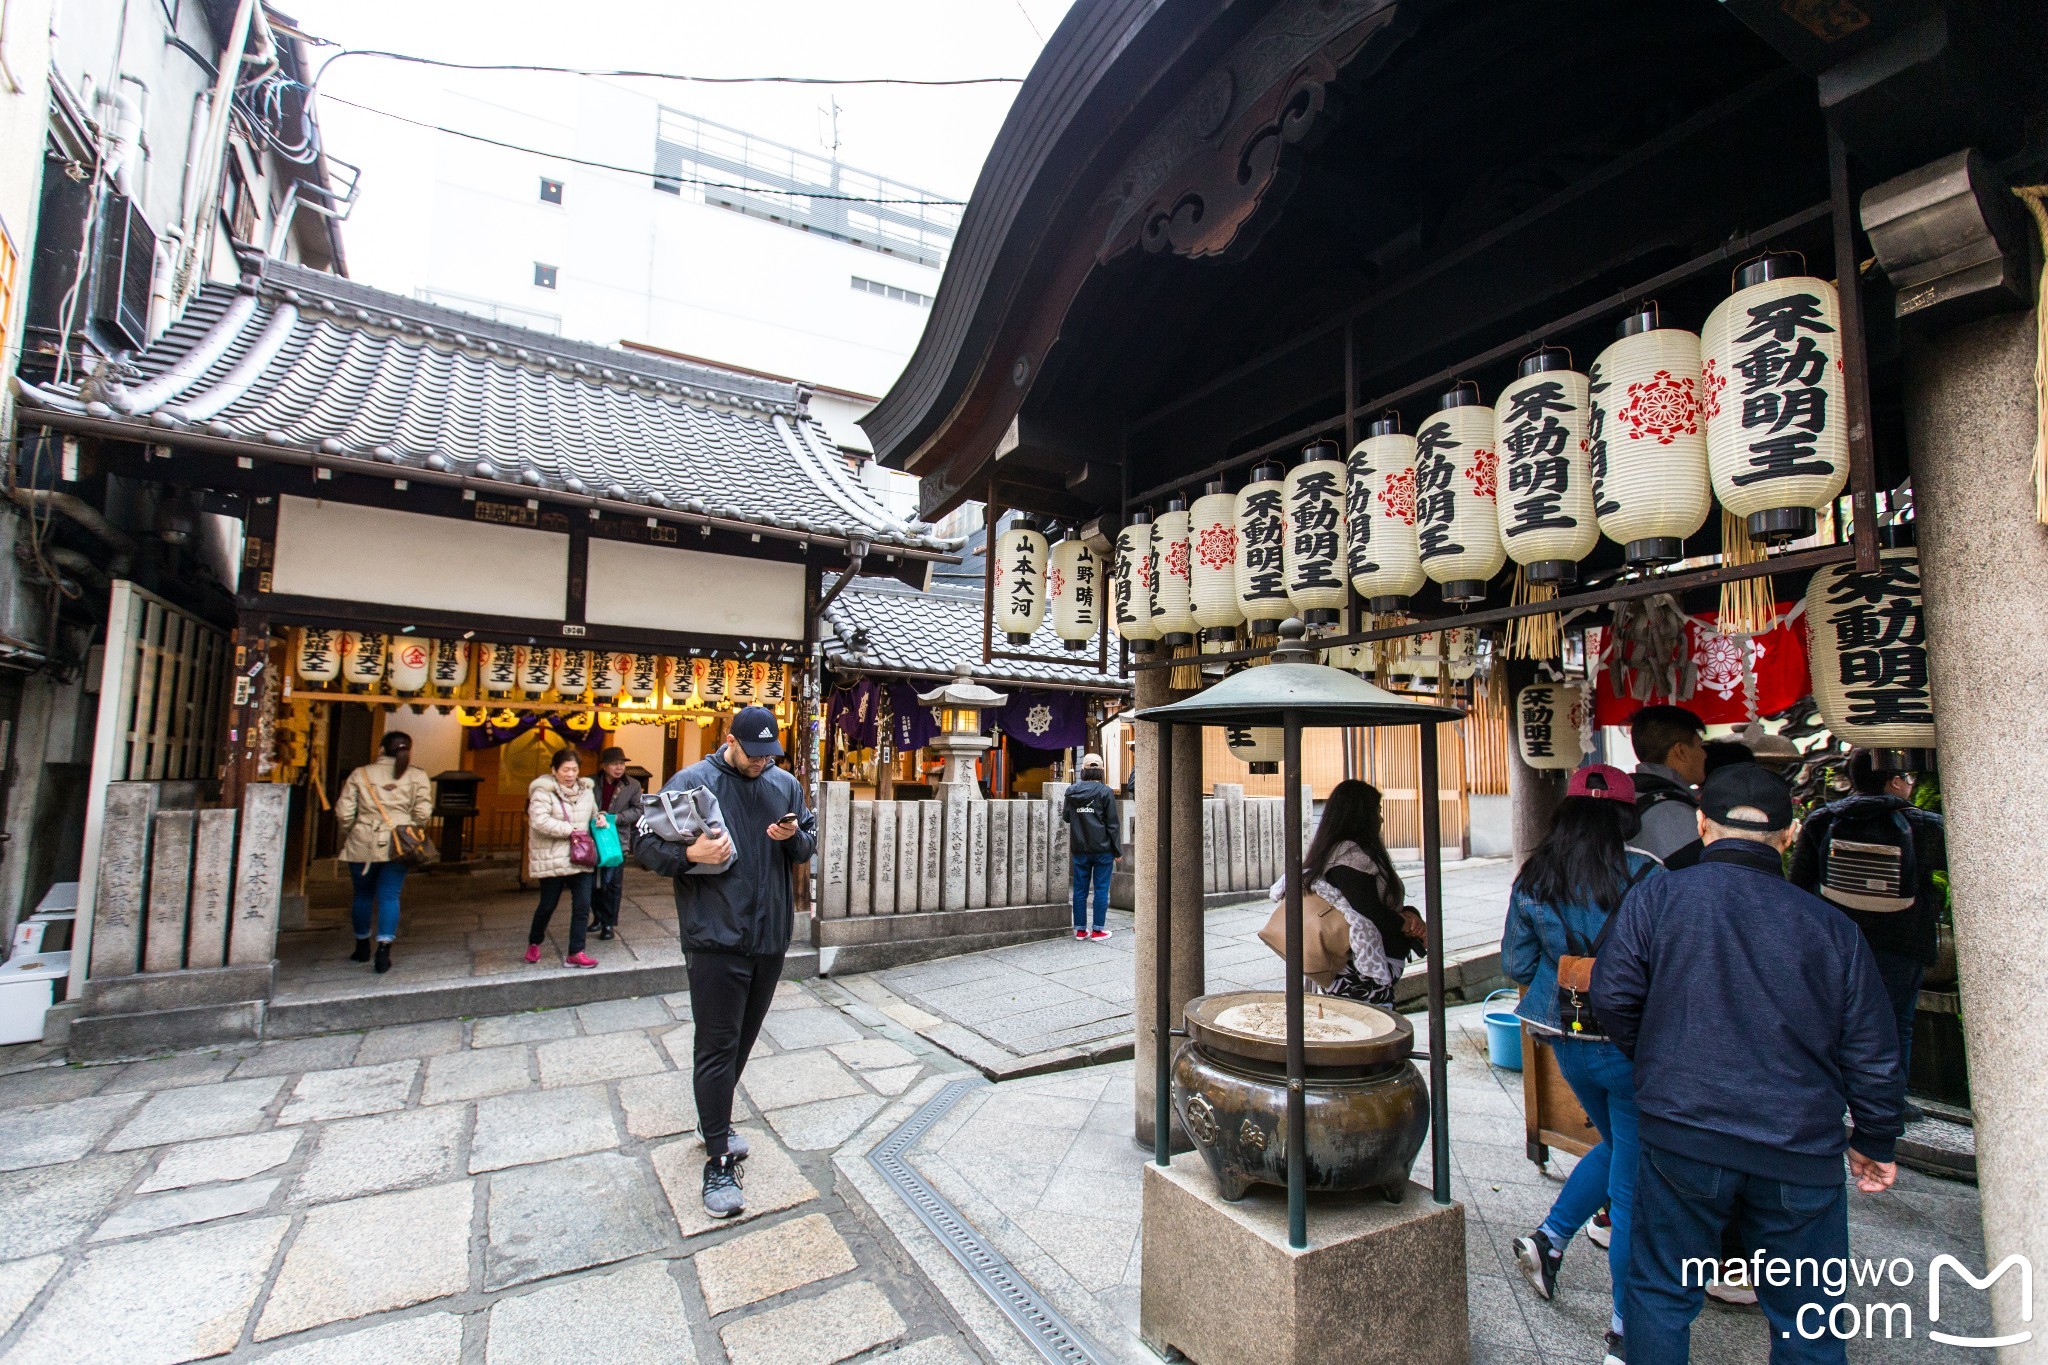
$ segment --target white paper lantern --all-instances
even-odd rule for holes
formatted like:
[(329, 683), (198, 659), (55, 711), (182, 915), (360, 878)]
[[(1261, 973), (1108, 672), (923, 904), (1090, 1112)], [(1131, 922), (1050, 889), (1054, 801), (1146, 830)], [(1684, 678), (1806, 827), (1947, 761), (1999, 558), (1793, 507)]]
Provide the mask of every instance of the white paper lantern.
[(1588, 455), (1600, 532), (1623, 545), (1630, 564), (1655, 566), (1682, 559), (1684, 541), (1705, 525), (1712, 505), (1700, 402), (1700, 348), (1697, 334), (1660, 325), (1658, 307), (1652, 303), (1620, 324), (1620, 338), (1599, 355), (1589, 373)]
[(716, 695), (719, 702), (728, 706), (739, 706), (738, 697), (741, 687), (740, 677), (741, 671), (739, 661), (729, 659), (719, 662), (712, 670), (712, 677), (719, 680)]
[(1237, 551), (1236, 559), (1237, 607), (1254, 635), (1274, 633), (1292, 611), (1285, 587), (1285, 487), (1281, 466), (1268, 462), (1253, 469), (1251, 482), (1237, 494), (1236, 509)]
[(1049, 547), (1046, 537), (1034, 528), (1019, 522), (997, 537), (994, 563), (995, 583), (994, 608), (996, 628), (1005, 632), (1012, 647), (1028, 644), (1047, 612), (1046, 575)]
[(1066, 650), (1079, 651), (1093, 643), (1103, 619), (1102, 606), (1103, 573), (1100, 558), (1080, 540), (1070, 535), (1051, 548), (1047, 576), (1047, 595), (1055, 632)]
[(1803, 258), (1780, 252), (1745, 265), (1737, 274), (1737, 291), (1711, 312), (1702, 331), (1702, 406), (1713, 492), (1727, 510), (1744, 518), (1751, 539), (1780, 542), (1814, 534), (1817, 509), (1829, 505), (1844, 489), (1848, 474), (1847, 426), (1839, 302), (1833, 283), (1803, 274)]
[[(1936, 744), (1936, 728), (1929, 688), (1926, 637), (1922, 617), (1921, 573), (1915, 550), (1883, 551), (1878, 572), (1859, 575), (1851, 564), (1820, 568), (1811, 580), (1805, 600), (1810, 637), (1810, 673), (1816, 707), (1834, 736), (1876, 750), (1932, 751)], [(1931, 754), (1912, 754), (1886, 765), (1910, 770), (1931, 765)]]
[(554, 682), (554, 651), (546, 647), (530, 646), (519, 649), (519, 686), (528, 698), (539, 698), (550, 690)]
[(1284, 756), (1284, 731), (1279, 727), (1226, 726), (1226, 739), (1229, 750), (1233, 756), (1248, 764), (1253, 774), (1269, 774), (1276, 773)]
[(467, 681), (469, 661), (469, 644), (464, 640), (436, 640), (432, 642), (430, 671), (432, 684), (438, 692), (446, 694), (462, 686)]
[(668, 659), (664, 677), (664, 693), (667, 700), (677, 704), (687, 703), (695, 693), (700, 699), (705, 695), (702, 682), (707, 670), (716, 668), (713, 662), (702, 658), (684, 659)]
[(1318, 441), (1304, 448), (1300, 462), (1284, 479), (1284, 499), (1287, 519), (1284, 558), (1286, 595), (1294, 615), (1310, 626), (1335, 625), (1350, 598), (1346, 574), (1344, 513), (1348, 473), (1336, 441)]
[(1472, 627), (1455, 627), (1442, 631), (1442, 650), (1450, 678), (1461, 681), (1471, 678), (1477, 670), (1478, 629)]
[(1496, 399), (1495, 447), (1501, 481), (1497, 503), (1497, 522), (1507, 556), (1523, 567), (1530, 582), (1569, 585), (1577, 581), (1577, 564), (1596, 549), (1599, 538), (1587, 452), (1588, 377), (1571, 369), (1569, 351), (1545, 346), (1522, 360), (1518, 377)]
[(1236, 522), (1237, 499), (1219, 480), (1210, 482), (1190, 510), (1190, 591), (1193, 617), (1205, 640), (1216, 644), (1233, 639), (1243, 619), (1237, 600), (1236, 572), (1238, 537)]
[(1586, 702), (1583, 690), (1573, 683), (1540, 683), (1522, 688), (1516, 699), (1516, 740), (1524, 764), (1540, 770), (1573, 770), (1580, 766), (1582, 755), (1581, 738)]
[(387, 657), (387, 638), (379, 633), (348, 631), (341, 634), (342, 669), (344, 681), (351, 684), (372, 685), (380, 683), (384, 679)]
[(1352, 585), (1376, 614), (1398, 611), (1426, 582), (1420, 559), (1416, 525), (1415, 437), (1401, 433), (1399, 415), (1390, 412), (1372, 421), (1365, 437), (1350, 453), (1347, 470), (1347, 565)]
[(1118, 635), (1129, 642), (1134, 653), (1147, 654), (1155, 648), (1160, 632), (1153, 613), (1153, 586), (1152, 539), (1154, 531), (1149, 512), (1139, 510), (1117, 538), (1113, 584), (1115, 623)]
[(326, 628), (304, 627), (298, 632), (298, 646), (296, 654), (296, 672), (300, 679), (313, 682), (326, 682), (334, 680), (339, 674), (341, 667), (341, 633)]
[(414, 693), (425, 687), (428, 681), (433, 641), (403, 635), (393, 642), (389, 657), (391, 679), (394, 690), (401, 693)]
[(626, 674), (631, 665), (631, 655), (600, 650), (594, 655), (591, 682), (591, 693), (595, 700), (608, 700), (616, 698), (623, 689)]
[(1505, 559), (1496, 512), (1497, 463), (1493, 447), (1495, 420), (1493, 409), (1480, 403), (1476, 385), (1463, 382), (1441, 396), (1439, 410), (1421, 425), (1416, 436), (1417, 534), (1424, 574), (1440, 585), (1446, 603), (1483, 601), (1489, 581), (1502, 569)]
[(577, 649), (563, 649), (556, 652), (554, 671), (554, 687), (562, 700), (580, 699), (589, 689), (591, 670), (590, 651)]
[(1154, 524), (1152, 542), (1154, 581), (1154, 625), (1158, 628), (1163, 644), (1176, 648), (1192, 643), (1198, 627), (1193, 611), (1191, 567), (1191, 520), (1185, 497), (1174, 494)]
[(481, 686), (489, 694), (501, 696), (511, 693), (518, 683), (520, 670), (519, 650), (514, 646), (487, 643), (478, 645), (478, 667)]
[(652, 698), (658, 684), (660, 661), (658, 657), (644, 653), (620, 656), (623, 661), (621, 670), (625, 676), (624, 690), (627, 696), (635, 701), (644, 702)]
[(786, 664), (776, 663), (771, 666), (767, 677), (765, 691), (761, 698), (763, 704), (778, 706), (788, 698), (788, 668)]

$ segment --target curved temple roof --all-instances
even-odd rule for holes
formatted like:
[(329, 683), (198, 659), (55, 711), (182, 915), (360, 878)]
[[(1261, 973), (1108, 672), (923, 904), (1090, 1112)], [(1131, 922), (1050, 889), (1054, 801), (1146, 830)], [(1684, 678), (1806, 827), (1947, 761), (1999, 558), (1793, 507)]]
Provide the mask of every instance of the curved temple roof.
[[(1094, 651), (1067, 653), (1048, 619), (1037, 630), (1027, 650), (1047, 657), (1045, 662), (1005, 659), (982, 663), (984, 618), (981, 591), (916, 590), (893, 583), (853, 582), (827, 605), (824, 618), (830, 629), (822, 645), (827, 660), (834, 665), (877, 673), (952, 678), (960, 661), (969, 661), (975, 681), (998, 686), (1026, 685), (1121, 694), (1129, 691), (1128, 682), (1093, 668)], [(1062, 654), (1087, 663), (1059, 661)]]

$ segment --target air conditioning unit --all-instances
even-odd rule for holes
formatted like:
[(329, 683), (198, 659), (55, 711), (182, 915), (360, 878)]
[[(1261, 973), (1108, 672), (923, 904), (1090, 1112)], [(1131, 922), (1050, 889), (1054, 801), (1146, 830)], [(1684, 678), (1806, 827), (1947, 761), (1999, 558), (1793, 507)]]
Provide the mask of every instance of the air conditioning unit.
[(147, 343), (151, 287), (155, 263), (156, 236), (131, 198), (110, 192), (106, 202), (95, 281), (95, 321), (136, 349)]

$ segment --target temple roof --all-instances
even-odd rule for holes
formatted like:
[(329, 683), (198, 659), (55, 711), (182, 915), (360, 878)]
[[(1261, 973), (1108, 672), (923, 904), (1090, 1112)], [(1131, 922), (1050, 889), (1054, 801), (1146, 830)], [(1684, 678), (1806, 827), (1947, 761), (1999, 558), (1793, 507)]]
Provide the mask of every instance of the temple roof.
[(998, 687), (1019, 685), (1124, 694), (1130, 686), (1114, 674), (1095, 671), (1093, 650), (1067, 652), (1047, 619), (1022, 651), (1045, 656), (1047, 661), (1004, 659), (983, 663), (983, 596), (979, 591), (917, 590), (891, 583), (862, 581), (851, 584), (827, 605), (824, 616), (831, 633), (822, 642), (827, 663), (844, 671), (952, 680), (961, 661), (969, 662), (975, 681)]

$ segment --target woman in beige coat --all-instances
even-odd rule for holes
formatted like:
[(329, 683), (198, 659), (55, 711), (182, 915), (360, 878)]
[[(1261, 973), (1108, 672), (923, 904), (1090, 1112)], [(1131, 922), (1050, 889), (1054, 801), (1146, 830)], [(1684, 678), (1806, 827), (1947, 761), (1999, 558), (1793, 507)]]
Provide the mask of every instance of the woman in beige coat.
[(527, 813), (529, 826), (527, 873), (540, 881), (540, 899), (530, 927), (527, 962), (538, 963), (550, 919), (565, 888), (571, 894), (572, 908), (566, 967), (592, 968), (599, 964), (584, 951), (591, 909), (595, 867), (575, 864), (571, 856), (572, 837), (608, 820), (598, 809), (592, 780), (581, 777), (578, 753), (572, 748), (562, 748), (553, 756), (550, 772), (534, 779), (529, 788)]
[(373, 910), (375, 938), (374, 971), (388, 972), (400, 913), (400, 894), (407, 867), (396, 857), (393, 824), (424, 826), (432, 811), (431, 783), (424, 772), (411, 766), (411, 738), (403, 731), (386, 731), (381, 742), (382, 757), (352, 772), (334, 806), (337, 825), (344, 839), (340, 859), (348, 865), (353, 885), (352, 917), (355, 940), (352, 962), (372, 961)]

